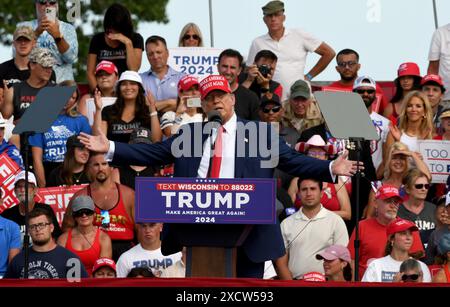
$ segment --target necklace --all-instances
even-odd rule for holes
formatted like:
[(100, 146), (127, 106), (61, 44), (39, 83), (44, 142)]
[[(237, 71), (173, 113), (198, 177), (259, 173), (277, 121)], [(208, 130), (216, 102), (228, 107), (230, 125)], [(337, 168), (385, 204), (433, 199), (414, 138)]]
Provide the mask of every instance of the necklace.
[(89, 249), (92, 248), (92, 245), (88, 238), (79, 230), (77, 229), (78, 231), (89, 245)]
[(75, 173), (72, 174), (73, 183), (75, 184), (79, 184), (80, 180), (80, 179), (84, 173), (84, 171), (81, 171), (79, 174)]

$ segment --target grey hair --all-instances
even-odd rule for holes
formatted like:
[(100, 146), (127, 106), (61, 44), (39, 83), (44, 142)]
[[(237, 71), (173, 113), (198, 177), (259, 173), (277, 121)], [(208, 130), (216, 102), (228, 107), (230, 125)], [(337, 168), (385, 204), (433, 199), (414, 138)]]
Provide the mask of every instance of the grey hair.
[(400, 272), (405, 272), (411, 270), (418, 272), (421, 276), (422, 272), (422, 269), (420, 263), (415, 259), (411, 258), (402, 262), (402, 263), (400, 266)]

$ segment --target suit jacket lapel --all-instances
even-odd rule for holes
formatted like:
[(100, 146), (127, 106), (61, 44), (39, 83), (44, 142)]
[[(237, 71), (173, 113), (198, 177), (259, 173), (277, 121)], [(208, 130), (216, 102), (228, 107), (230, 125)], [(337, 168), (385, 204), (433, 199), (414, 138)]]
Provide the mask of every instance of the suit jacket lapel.
[[(238, 150), (238, 144), (241, 143), (242, 145), (242, 139), (241, 141), (240, 139), (238, 143), (238, 136), (239, 136), (238, 131), (236, 131), (235, 148), (235, 178), (244, 178), (245, 176), (246, 157), (239, 156), (237, 152)], [(244, 141), (245, 149), (245, 153), (249, 153), (249, 143)], [(240, 122), (245, 124), (245, 121), (239, 118), (237, 120), (238, 125)], [(246, 133), (245, 137), (248, 141), (248, 134), (247, 136), (248, 131), (246, 131)]]

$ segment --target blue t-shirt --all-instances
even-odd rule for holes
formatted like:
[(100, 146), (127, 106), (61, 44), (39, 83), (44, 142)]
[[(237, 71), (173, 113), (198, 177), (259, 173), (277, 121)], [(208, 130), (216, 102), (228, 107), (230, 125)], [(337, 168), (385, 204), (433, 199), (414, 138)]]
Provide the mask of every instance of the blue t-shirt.
[(21, 238), (20, 229), (18, 225), (14, 222), (4, 218), (0, 216), (0, 278), (6, 273), (8, 262), (9, 251), (12, 249), (21, 249)]
[[(29, 270), (28, 277), (31, 279), (76, 278), (87, 278), (88, 274), (79, 257), (70, 251), (56, 244), (56, 247), (50, 251), (46, 252), (36, 252), (34, 249), (30, 248), (29, 253)], [(4, 278), (23, 278), (24, 274), (24, 253), (22, 251), (13, 259), (8, 268)]]
[(29, 144), (34, 147), (39, 147), (43, 149), (43, 161), (48, 162), (63, 162), (66, 152), (66, 142), (69, 137), (73, 135), (77, 135), (81, 132), (91, 134), (91, 128), (86, 117), (79, 115), (81, 116), (72, 117), (64, 114), (60, 114), (49, 130), (45, 133), (39, 133), (29, 137)]

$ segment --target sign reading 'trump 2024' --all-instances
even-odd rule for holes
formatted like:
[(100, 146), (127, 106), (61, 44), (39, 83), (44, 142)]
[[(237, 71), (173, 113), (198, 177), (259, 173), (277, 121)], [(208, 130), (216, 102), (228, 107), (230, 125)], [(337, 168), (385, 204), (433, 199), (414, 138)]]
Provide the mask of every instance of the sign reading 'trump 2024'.
[(137, 177), (136, 182), (136, 222), (192, 223), (239, 224), (273, 224), (276, 220), (276, 210), (275, 206), (276, 188), (274, 179), (219, 179), (179, 178), (163, 178), (159, 177), (149, 178)]

